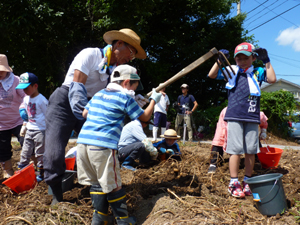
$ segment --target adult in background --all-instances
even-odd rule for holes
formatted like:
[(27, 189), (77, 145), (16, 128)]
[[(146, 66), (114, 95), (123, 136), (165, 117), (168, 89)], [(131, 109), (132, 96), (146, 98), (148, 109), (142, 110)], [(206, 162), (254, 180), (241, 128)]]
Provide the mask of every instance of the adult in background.
[(118, 145), (118, 158), (123, 168), (128, 169), (133, 171), (137, 170), (134, 167), (136, 159), (139, 159), (139, 163), (146, 164), (151, 161), (151, 157), (150, 153), (146, 149), (145, 141), (144, 141), (147, 137), (143, 130), (148, 124), (152, 124), (150, 121), (146, 122), (137, 119), (132, 121), (125, 125), (122, 131), (120, 139)]
[[(158, 131), (160, 125), (161, 127), (161, 135), (163, 135), (166, 130), (167, 120), (167, 113), (170, 102), (168, 97), (164, 90), (167, 88), (164, 88), (159, 92), (162, 93), (162, 96), (159, 102), (155, 105), (154, 110), (154, 116), (153, 137), (153, 141), (156, 141), (157, 139), (157, 133)], [(162, 85), (162, 84), (163, 83), (159, 84)]]
[(58, 87), (50, 97), (46, 117), (46, 126), (44, 162), (44, 177), (46, 182), (52, 190), (53, 196), (52, 205), (53, 205), (63, 200), (62, 185), (62, 180), (65, 169), (65, 148), (68, 142), (70, 136), (73, 130), (79, 132), (85, 120), (82, 116), (82, 112), (89, 99), (96, 93), (106, 87), (110, 80), (110, 74), (117, 65), (125, 64), (136, 58), (142, 59), (146, 59), (146, 54), (140, 44), (141, 42), (140, 38), (135, 32), (126, 28), (119, 31), (115, 30), (107, 32), (103, 35), (104, 40), (108, 45), (104, 48), (86, 48), (77, 54), (70, 66), (65, 78), (65, 80), (61, 87)]
[(178, 134), (180, 134), (180, 126), (183, 120), (187, 125), (188, 134), (189, 138), (189, 142), (193, 140), (193, 136), (192, 121), (193, 121), (192, 114), (196, 109), (198, 106), (198, 104), (193, 95), (192, 95), (188, 93), (189, 89), (189, 87), (187, 84), (183, 84), (181, 85), (182, 95), (178, 96), (177, 103), (178, 101), (178, 106), (180, 107), (179, 111), (177, 114), (175, 122), (175, 129)]
[(19, 107), (22, 102), (25, 95), (24, 91), (15, 89), (19, 83), (19, 77), (14, 75), (12, 70), (8, 63), (6, 55), (0, 53), (0, 143), (0, 160), (3, 171), (3, 178), (8, 178), (14, 174), (11, 161), (12, 153), (12, 149), (11, 142), (12, 134), (17, 137), (20, 144), (23, 145), (24, 138), (20, 136), (20, 132), (23, 122), (19, 112)]

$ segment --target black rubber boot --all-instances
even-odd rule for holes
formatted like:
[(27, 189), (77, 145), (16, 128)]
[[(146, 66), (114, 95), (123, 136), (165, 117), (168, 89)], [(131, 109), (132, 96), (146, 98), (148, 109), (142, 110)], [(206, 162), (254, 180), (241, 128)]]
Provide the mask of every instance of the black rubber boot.
[(103, 192), (102, 193), (102, 189), (100, 185), (92, 185), (90, 189), (90, 194), (92, 202), (94, 209), (93, 217), (91, 225), (112, 225), (114, 224), (114, 220), (112, 216), (108, 216), (108, 210), (109, 204), (107, 200), (107, 194)]
[(60, 182), (54, 185), (50, 185), (50, 189), (51, 187), (53, 197), (51, 205), (55, 205), (60, 202), (63, 201), (62, 183), (63, 182)]
[(107, 199), (111, 207), (115, 217), (118, 225), (135, 225), (136, 223), (136, 218), (134, 217), (129, 217), (128, 214), (126, 200), (126, 194), (123, 188), (121, 190), (114, 192), (108, 193), (107, 195)]

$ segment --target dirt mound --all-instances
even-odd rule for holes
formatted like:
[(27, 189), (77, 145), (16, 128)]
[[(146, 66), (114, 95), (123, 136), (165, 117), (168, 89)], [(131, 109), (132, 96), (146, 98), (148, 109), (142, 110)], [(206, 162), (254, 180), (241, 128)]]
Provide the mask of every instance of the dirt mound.
[[(241, 199), (230, 197), (227, 191), (228, 185), (230, 179), (228, 167), (228, 157), (225, 153), (223, 164), (218, 167), (216, 174), (207, 174), (211, 147), (209, 144), (187, 143), (184, 146), (180, 143), (183, 154), (181, 162), (171, 159), (154, 163), (150, 166), (139, 166), (136, 172), (121, 170), (123, 185), (126, 190), (129, 213), (137, 217), (137, 224), (247, 224), (298, 224), (297, 219), (300, 215), (300, 179), (298, 175), (300, 171), (300, 151), (290, 150), (284, 151), (277, 169), (269, 170), (262, 169), (259, 162), (255, 162), (254, 176), (269, 173), (284, 173), (282, 180), (289, 208), (287, 212), (271, 217), (263, 216), (255, 207), (251, 196)], [(70, 191), (64, 193), (64, 201), (53, 207), (50, 206), (51, 198), (48, 194), (48, 187), (43, 180), (33, 190), (26, 194), (14, 194), (4, 185), (0, 185), (0, 216), (2, 220), (0, 224), (90, 224), (93, 211), (89, 194), (89, 187), (79, 185), (75, 179), (75, 187)], [(20, 147), (15, 144), (13, 159), (15, 170), (20, 154)], [(242, 158), (240, 166), (239, 180), (243, 179), (244, 163)], [(69, 145), (67, 150), (73, 146)]]

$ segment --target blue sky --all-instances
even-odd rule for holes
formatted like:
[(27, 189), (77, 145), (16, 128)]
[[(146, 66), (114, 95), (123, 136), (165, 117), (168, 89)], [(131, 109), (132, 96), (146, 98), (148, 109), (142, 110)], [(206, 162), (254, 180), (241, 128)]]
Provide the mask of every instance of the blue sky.
[[(281, 78), (300, 85), (300, 0), (241, 0), (241, 13), (246, 13), (247, 17), (244, 23), (244, 28), (249, 31), (249, 35), (254, 35), (254, 39), (258, 41), (256, 44), (263, 48), (266, 48), (278, 79)], [(234, 16), (237, 14), (237, 5), (233, 4), (234, 8), (231, 15)]]

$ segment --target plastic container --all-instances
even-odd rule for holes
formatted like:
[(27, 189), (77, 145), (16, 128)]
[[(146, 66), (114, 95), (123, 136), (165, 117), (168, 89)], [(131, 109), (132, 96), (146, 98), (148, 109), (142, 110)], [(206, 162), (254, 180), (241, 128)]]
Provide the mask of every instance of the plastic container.
[(15, 174), (3, 182), (2, 184), (4, 184), (10, 188), (13, 191), (17, 193), (28, 191), (36, 186), (37, 181), (36, 179), (35, 170), (33, 164), (31, 164), (27, 166), (20, 170), (15, 172)]
[[(74, 185), (74, 181), (76, 173), (76, 171), (68, 170), (66, 170), (62, 181), (62, 189), (63, 193), (67, 191), (72, 189)], [(48, 195), (52, 195), (53, 194), (51, 189), (49, 185), (48, 187)]]
[(74, 157), (70, 158), (65, 158), (66, 170), (74, 170), (76, 158)]
[(274, 173), (272, 174), (267, 174), (254, 177), (248, 179), (248, 180), (244, 181), (249, 184), (256, 206), (260, 213), (264, 215), (271, 216), (275, 215), (278, 213), (282, 213), (288, 209), (287, 204), (286, 197), (285, 195), (281, 178), (283, 175), (279, 173)]
[[(267, 147), (263, 147), (259, 149), (261, 152), (257, 154), (258, 157), (261, 163), (262, 167), (266, 169), (269, 168), (275, 168), (278, 166), (281, 156), (283, 152), (283, 150), (279, 148)], [(268, 151), (269, 149), (269, 153)]]

